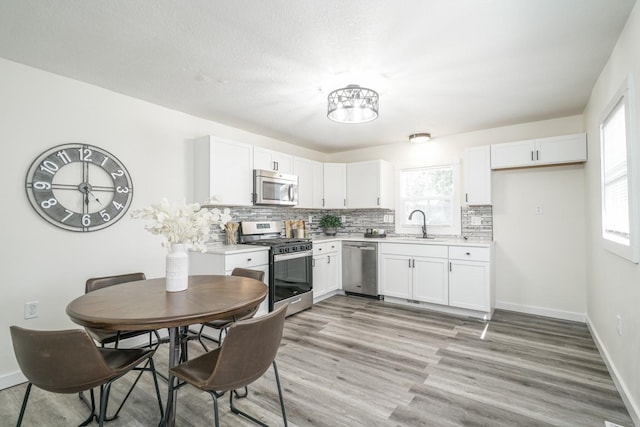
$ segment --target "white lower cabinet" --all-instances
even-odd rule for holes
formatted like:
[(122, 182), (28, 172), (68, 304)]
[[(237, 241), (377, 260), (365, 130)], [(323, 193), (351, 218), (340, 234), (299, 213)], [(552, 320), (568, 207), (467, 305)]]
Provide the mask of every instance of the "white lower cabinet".
[[(263, 282), (268, 286), (269, 277), (268, 248), (262, 248), (243, 251), (233, 251), (222, 245), (219, 249), (211, 249), (212, 252), (203, 253), (197, 252), (190, 252), (189, 259), (189, 273), (192, 275), (230, 275), (233, 269), (237, 267), (261, 271), (265, 272)], [(268, 313), (268, 296), (261, 304), (259, 309), (257, 315), (262, 315)]]
[(314, 243), (313, 252), (313, 259), (312, 263), (313, 269), (313, 293), (314, 299), (328, 295), (340, 288), (341, 275), (340, 262), (341, 258), (339, 249), (341, 246), (339, 241), (331, 242)]
[(447, 246), (382, 243), (380, 247), (380, 293), (386, 296), (439, 304), (448, 304)]
[(458, 309), (473, 310), (472, 316), (482, 312), (481, 317), (490, 317), (494, 307), (493, 284), (491, 265), (491, 247), (456, 246), (391, 243), (380, 243), (379, 248), (379, 281), (380, 293), (386, 297), (405, 300), (409, 303), (429, 303)]
[(493, 298), (491, 274), (491, 252), (490, 248), (451, 246), (449, 250), (449, 306), (487, 312), (491, 312), (493, 308)]

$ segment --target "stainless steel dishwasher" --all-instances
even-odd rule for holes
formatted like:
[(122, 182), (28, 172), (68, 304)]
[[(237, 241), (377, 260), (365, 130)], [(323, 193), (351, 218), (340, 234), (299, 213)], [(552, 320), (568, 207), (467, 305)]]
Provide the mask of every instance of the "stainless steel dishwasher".
[(342, 284), (344, 292), (348, 295), (349, 294), (379, 298), (377, 278), (377, 243), (373, 242), (352, 242), (344, 241), (342, 248)]

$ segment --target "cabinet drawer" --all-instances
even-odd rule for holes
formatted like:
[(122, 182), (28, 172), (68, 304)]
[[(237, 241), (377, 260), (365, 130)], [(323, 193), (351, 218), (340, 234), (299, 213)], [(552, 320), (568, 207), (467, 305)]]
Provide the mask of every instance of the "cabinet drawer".
[(466, 260), (488, 262), (490, 261), (490, 249), (481, 247), (453, 246), (449, 246), (449, 259)]
[(418, 256), (438, 258), (448, 258), (448, 247), (446, 246), (426, 244), (406, 244), (384, 243), (379, 244), (379, 253), (397, 255), (403, 255), (411, 257)]
[(338, 247), (340, 243), (339, 241), (333, 241), (329, 242), (313, 243), (313, 256), (317, 255), (329, 253), (336, 252), (338, 251)]
[(249, 268), (255, 266), (264, 265), (268, 264), (268, 250), (264, 250), (266, 251), (261, 251), (242, 253), (227, 255), (225, 261), (225, 270), (231, 270), (236, 267)]

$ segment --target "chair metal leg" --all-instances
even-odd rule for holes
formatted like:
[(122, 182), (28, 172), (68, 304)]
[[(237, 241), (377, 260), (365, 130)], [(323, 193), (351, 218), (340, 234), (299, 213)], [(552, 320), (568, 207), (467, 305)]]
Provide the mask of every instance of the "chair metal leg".
[(18, 420), (16, 426), (19, 427), (21, 426), (23, 418), (26, 408), (31, 389), (32, 385), (33, 384), (29, 382), (27, 386), (22, 405)]
[(220, 394), (214, 391), (208, 391), (208, 392), (212, 397), (214, 409), (214, 425), (215, 427), (219, 427), (219, 418), (218, 401), (218, 397), (222, 396), (224, 393)]
[[(259, 425), (264, 427), (268, 427), (268, 425), (259, 420), (252, 416), (247, 413), (240, 410), (233, 404), (233, 398), (234, 394), (232, 391), (230, 394), (230, 407), (232, 412), (239, 415), (243, 416), (248, 419)], [(274, 359), (273, 364), (274, 370), (278, 392), (283, 419), (285, 427), (288, 426), (281, 387), (278, 373), (276, 364)]]
[(94, 392), (92, 388), (90, 391), (90, 408), (91, 412), (88, 418), (80, 424), (80, 427), (86, 426), (87, 425), (92, 422), (95, 417), (96, 419), (95, 410), (95, 403)]

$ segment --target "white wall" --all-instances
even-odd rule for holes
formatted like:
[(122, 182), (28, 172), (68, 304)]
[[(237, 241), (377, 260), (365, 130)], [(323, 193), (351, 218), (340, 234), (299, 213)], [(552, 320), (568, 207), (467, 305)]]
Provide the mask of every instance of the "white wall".
[[(640, 2), (636, 4), (611, 56), (594, 87), (584, 115), (588, 135), (590, 160), (586, 168), (587, 254), (587, 303), (588, 321), (606, 356), (611, 370), (621, 383), (636, 425), (640, 425), (640, 267), (605, 250), (601, 244), (600, 171), (600, 149), (599, 122), (604, 109), (630, 72), (635, 80), (635, 98), (636, 126), (640, 125), (640, 26)], [(620, 337), (616, 331), (616, 315), (621, 315), (624, 333)], [(640, 165), (640, 150), (637, 161)]]
[[(176, 202), (190, 197), (191, 181), (191, 152), (190, 139), (210, 134), (267, 147), (318, 160), (325, 160), (323, 154), (184, 114), (49, 73), (0, 59), (0, 138), (3, 153), (0, 174), (3, 183), (0, 258), (2, 273), (0, 314), (0, 389), (16, 383), (18, 369), (13, 354), (8, 326), (14, 324), (37, 329), (52, 329), (76, 327), (65, 314), (65, 307), (70, 301), (84, 292), (84, 282), (89, 277), (137, 271), (143, 271), (150, 277), (164, 276), (164, 251), (160, 244), (161, 239), (143, 230), (143, 222), (126, 217), (107, 229), (84, 234), (65, 231), (49, 224), (37, 215), (28, 202), (24, 186), (27, 169), (36, 156), (48, 148), (62, 143), (81, 142), (102, 147), (116, 155), (127, 167), (132, 177), (135, 192), (131, 209), (141, 208), (167, 197)], [(23, 320), (24, 304), (28, 301), (40, 301), (40, 316), (31, 320)]]

